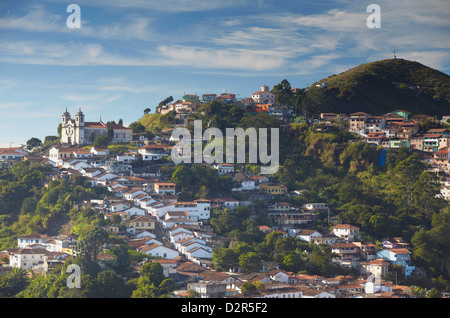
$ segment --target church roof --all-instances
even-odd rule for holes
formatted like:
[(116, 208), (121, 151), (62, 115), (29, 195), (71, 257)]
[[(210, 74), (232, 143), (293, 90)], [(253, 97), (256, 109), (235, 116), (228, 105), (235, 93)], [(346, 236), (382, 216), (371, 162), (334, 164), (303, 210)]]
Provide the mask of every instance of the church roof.
[(107, 128), (111, 125), (114, 130), (131, 130), (131, 129), (118, 124), (105, 124), (105, 123), (101, 121), (99, 122), (85, 122), (84, 126), (86, 127), (93, 128)]

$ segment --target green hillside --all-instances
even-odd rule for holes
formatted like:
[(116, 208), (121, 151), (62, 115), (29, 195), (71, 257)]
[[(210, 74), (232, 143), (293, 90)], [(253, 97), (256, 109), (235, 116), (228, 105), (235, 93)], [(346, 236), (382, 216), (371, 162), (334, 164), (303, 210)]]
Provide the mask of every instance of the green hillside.
[[(330, 76), (312, 85), (302, 103), (302, 108), (313, 115), (322, 112), (350, 113), (362, 111), (374, 114), (381, 114), (398, 109), (406, 110), (416, 114), (423, 114), (435, 116), (450, 115), (450, 76), (416, 62), (399, 59), (388, 59), (360, 65), (340, 74)], [(323, 87), (315, 87), (323, 83), (327, 84)]]
[(170, 114), (163, 114), (165, 115), (157, 114), (147, 114), (145, 115), (140, 119), (137, 121), (144, 126), (146, 131), (155, 132), (159, 132), (165, 129), (171, 128), (175, 127), (174, 126), (175, 121), (174, 114), (168, 113)]

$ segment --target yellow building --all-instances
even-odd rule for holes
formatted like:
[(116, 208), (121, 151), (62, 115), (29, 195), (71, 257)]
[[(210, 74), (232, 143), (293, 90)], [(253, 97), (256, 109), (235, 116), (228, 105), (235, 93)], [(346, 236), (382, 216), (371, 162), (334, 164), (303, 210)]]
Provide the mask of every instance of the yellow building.
[(283, 185), (279, 184), (269, 183), (261, 183), (259, 186), (261, 191), (262, 191), (268, 194), (277, 195), (285, 195), (287, 192), (287, 187)]
[(147, 216), (137, 216), (137, 217), (130, 220), (126, 222), (127, 226), (130, 226), (135, 228), (138, 230), (154, 230), (155, 228), (155, 219)]

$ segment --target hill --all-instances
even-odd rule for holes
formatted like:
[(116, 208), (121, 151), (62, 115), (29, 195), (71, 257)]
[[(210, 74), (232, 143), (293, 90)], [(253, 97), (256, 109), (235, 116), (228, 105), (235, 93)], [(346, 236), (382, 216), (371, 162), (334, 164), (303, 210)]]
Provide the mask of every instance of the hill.
[[(309, 113), (316, 114), (321, 112), (350, 113), (361, 111), (373, 114), (381, 114), (398, 109), (406, 110), (416, 114), (424, 114), (434, 116), (450, 115), (450, 76), (416, 62), (400, 59), (388, 59), (360, 65), (337, 75), (330, 76), (315, 83), (311, 86), (302, 103), (302, 108)], [(315, 86), (323, 83), (327, 83), (321, 87)]]
[(145, 115), (136, 122), (138, 122), (144, 126), (146, 131), (153, 132), (159, 132), (165, 129), (169, 128), (173, 128), (176, 121), (175, 118), (174, 114), (168, 113), (170, 114), (164, 114), (164, 115), (154, 113), (156, 114), (147, 114)]

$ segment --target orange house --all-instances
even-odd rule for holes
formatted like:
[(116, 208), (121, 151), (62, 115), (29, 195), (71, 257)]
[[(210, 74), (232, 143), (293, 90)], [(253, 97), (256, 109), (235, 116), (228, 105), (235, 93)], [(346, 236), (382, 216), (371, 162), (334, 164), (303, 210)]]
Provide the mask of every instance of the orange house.
[(269, 108), (270, 104), (255, 104), (254, 106), (254, 110), (257, 112), (269, 112)]

